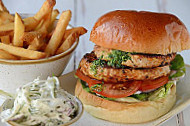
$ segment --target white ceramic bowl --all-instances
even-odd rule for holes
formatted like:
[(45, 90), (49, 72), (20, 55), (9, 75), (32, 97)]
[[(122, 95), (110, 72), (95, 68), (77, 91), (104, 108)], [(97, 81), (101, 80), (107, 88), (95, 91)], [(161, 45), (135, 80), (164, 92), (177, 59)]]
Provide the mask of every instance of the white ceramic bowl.
[[(47, 79), (48, 76), (53, 76), (51, 75), (59, 76), (61, 75), (72, 55), (74, 51), (78, 44), (78, 40), (79, 41), (78, 39), (72, 46), (71, 48), (61, 54), (46, 58), (37, 60), (6, 60), (0, 59), (0, 89), (7, 92), (11, 93), (15, 93), (16, 89), (24, 84), (25, 84), (32, 81), (39, 76), (40, 76), (41, 79)], [(23, 17), (27, 17), (32, 15), (25, 14), (20, 15)], [(68, 26), (71, 27), (73, 26)]]
[[(78, 120), (79, 120), (82, 115), (84, 110), (82, 102), (76, 97), (74, 97), (74, 99), (77, 103), (78, 107), (78, 110), (76, 112), (76, 116), (74, 118), (67, 122), (60, 126), (66, 126), (70, 125), (74, 123)], [(7, 99), (7, 101), (6, 99), (0, 108), (0, 113), (5, 110), (12, 108), (14, 104), (14, 100), (12, 99)], [(13, 122), (6, 122), (9, 124), (13, 126), (24, 126)]]
[(71, 48), (64, 52), (58, 55), (53, 56), (48, 58), (36, 60), (6, 60), (0, 59), (0, 89), (7, 92), (14, 93), (18, 87), (19, 87), (22, 85), (32, 81), (39, 76), (40, 76), (41, 79), (45, 79), (49, 76), (55, 75), (56, 76), (60, 76), (68, 63), (68, 62), (72, 55), (78, 43), (78, 41), (76, 41)]

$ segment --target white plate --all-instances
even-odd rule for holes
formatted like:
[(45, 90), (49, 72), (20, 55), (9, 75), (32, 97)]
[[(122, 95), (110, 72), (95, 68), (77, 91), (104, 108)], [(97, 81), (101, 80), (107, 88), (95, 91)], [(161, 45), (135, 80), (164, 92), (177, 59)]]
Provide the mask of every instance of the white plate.
[[(153, 121), (145, 123), (137, 124), (121, 124), (109, 122), (104, 120), (98, 119), (92, 116), (86, 112), (84, 112), (82, 116), (78, 121), (71, 125), (74, 126), (149, 126), (160, 125), (162, 124), (169, 119), (185, 109), (189, 105), (190, 105), (190, 66), (186, 65), (186, 76), (181, 80), (177, 83), (177, 101), (175, 105), (173, 108), (171, 108), (173, 109), (163, 116)], [(69, 73), (60, 77), (59, 78), (59, 79), (61, 83), (61, 87), (70, 93), (74, 95), (74, 91), (76, 82), (77, 79), (74, 76), (74, 72), (70, 72), (72, 73)], [(0, 123), (0, 126), (7, 126), (7, 125)]]

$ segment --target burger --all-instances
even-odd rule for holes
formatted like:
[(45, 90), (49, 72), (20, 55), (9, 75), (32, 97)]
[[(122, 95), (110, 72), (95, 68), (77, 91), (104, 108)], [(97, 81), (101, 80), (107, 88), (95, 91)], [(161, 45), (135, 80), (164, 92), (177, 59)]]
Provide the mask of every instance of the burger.
[(83, 102), (85, 110), (95, 117), (114, 122), (125, 123), (140, 123), (153, 120), (167, 113), (173, 106), (176, 100), (176, 82), (185, 75), (185, 67), (183, 59), (181, 55), (176, 53), (190, 48), (190, 37), (186, 27), (177, 17), (171, 14), (139, 11), (118, 10), (107, 13), (98, 19), (93, 28), (90, 35), (90, 41), (94, 42), (95, 44), (93, 51), (84, 55), (76, 72), (78, 79), (75, 91), (75, 95)]

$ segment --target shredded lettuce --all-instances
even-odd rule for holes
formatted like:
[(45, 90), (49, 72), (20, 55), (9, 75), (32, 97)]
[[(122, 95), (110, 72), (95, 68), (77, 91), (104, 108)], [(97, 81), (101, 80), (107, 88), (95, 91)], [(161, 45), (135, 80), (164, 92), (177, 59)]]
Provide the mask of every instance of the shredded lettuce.
[(170, 92), (171, 87), (172, 87), (175, 82), (173, 81), (171, 81), (169, 82), (155, 91), (149, 96), (148, 100), (150, 101), (157, 100), (157, 99), (166, 97)]
[(159, 98), (163, 98), (165, 95), (165, 90), (167, 90), (163, 87), (160, 87), (160, 88), (153, 92), (152, 95), (151, 94), (148, 98), (149, 101), (153, 101), (159, 99)]
[(14, 95), (6, 92), (2, 90), (0, 90), (0, 95), (4, 97), (5, 98), (13, 98), (14, 100), (15, 96)]

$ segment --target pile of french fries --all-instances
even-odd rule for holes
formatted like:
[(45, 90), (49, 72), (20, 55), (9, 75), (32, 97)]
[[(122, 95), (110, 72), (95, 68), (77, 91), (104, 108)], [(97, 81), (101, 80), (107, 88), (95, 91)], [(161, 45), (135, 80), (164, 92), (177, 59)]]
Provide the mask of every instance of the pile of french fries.
[(46, 0), (40, 9), (33, 17), (29, 17), (22, 19), (20, 15), (16, 12), (14, 16), (9, 13), (9, 12), (1, 0), (0, 1), (0, 41), (1, 39), (0, 46), (0, 59), (21, 60), (32, 60), (44, 58), (59, 54), (69, 49), (72, 45), (79, 37), (87, 32), (86, 28), (81, 27), (77, 27), (69, 29), (67, 27), (71, 18), (71, 11), (69, 10), (62, 12), (59, 19), (57, 21), (57, 16), (59, 15), (59, 11), (57, 9), (53, 9), (56, 3), (56, 0)]

